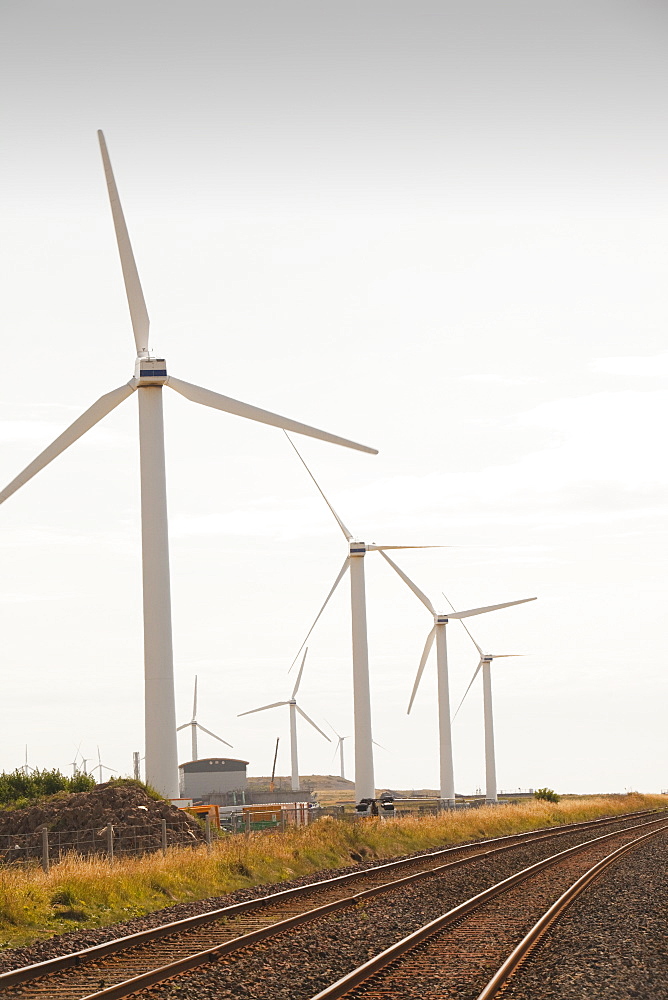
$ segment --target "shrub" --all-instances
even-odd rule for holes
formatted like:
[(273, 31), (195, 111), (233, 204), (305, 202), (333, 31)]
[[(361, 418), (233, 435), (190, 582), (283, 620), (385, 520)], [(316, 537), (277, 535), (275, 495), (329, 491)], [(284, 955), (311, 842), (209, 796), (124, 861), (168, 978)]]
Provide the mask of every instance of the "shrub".
[(95, 787), (95, 781), (92, 776), (80, 774), (71, 779), (56, 769), (48, 770), (36, 770), (27, 774), (21, 769), (17, 769), (13, 772), (0, 774), (0, 806), (6, 806), (15, 807), (28, 804), (37, 799), (63, 792), (71, 792), (88, 791)]
[(560, 802), (560, 796), (552, 789), (546, 787), (535, 790), (534, 797), (539, 800), (543, 800), (555, 803)]

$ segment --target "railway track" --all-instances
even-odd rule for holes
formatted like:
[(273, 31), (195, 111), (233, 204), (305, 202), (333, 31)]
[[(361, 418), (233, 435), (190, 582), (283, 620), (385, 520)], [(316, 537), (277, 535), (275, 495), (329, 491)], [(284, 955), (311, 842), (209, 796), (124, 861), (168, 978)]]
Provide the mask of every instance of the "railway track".
[(379, 896), (401, 891), (426, 881), (440, 879), (467, 865), (485, 864), (501, 856), (510, 858), (527, 850), (550, 851), (556, 845), (600, 833), (608, 827), (647, 822), (648, 812), (516, 835), (455, 847), (346, 874), (204, 913), (67, 955), (0, 975), (0, 996), (4, 998), (78, 1000), (97, 998), (107, 1000), (140, 994), (152, 985), (202, 966), (224, 961), (225, 956), (248, 949), (279, 933), (328, 916), (336, 911), (358, 907)]
[(312, 1000), (379, 1000), (391, 997), (404, 1000), (421, 999), (493, 1000), (502, 996), (512, 977), (528, 958), (572, 902), (609, 866), (631, 851), (640, 847), (650, 838), (668, 831), (668, 822), (663, 818), (651, 823), (605, 835), (541, 861), (493, 886), (417, 930), (317, 994)]

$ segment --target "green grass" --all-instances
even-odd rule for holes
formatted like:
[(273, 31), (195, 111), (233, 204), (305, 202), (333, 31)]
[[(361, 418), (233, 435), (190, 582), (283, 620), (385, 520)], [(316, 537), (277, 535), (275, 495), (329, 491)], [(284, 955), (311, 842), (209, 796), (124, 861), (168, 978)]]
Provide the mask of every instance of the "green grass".
[(481, 837), (490, 837), (653, 807), (668, 807), (668, 797), (635, 794), (614, 796), (570, 797), (555, 803), (534, 800), (518, 804), (462, 810), (424, 818), (403, 818), (392, 822), (369, 818), (355, 823), (325, 818), (303, 829), (289, 829), (284, 833), (258, 833), (225, 837), (216, 843), (210, 854), (205, 847), (169, 850), (166, 856), (154, 854), (138, 858), (117, 859), (111, 866), (102, 858), (67, 858), (44, 874), (40, 868), (0, 868), (0, 947), (15, 947), (76, 928), (99, 927), (168, 906), (177, 901), (191, 901), (257, 884), (282, 882), (323, 869), (330, 869), (351, 864), (353, 855), (364, 858), (388, 858), (433, 847), (447, 846)]

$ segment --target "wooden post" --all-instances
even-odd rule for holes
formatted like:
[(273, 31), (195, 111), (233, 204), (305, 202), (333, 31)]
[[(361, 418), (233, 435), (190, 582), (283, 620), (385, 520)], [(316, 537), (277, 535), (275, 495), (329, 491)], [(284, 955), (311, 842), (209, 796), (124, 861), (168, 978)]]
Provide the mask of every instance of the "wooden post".
[(113, 825), (109, 822), (106, 829), (107, 847), (107, 851), (108, 857), (110, 864), (113, 864), (114, 858), (114, 842)]
[(209, 815), (207, 815), (205, 819), (205, 836), (207, 848), (207, 852), (211, 852), (212, 847), (211, 828), (211, 824)]
[(48, 874), (50, 869), (49, 846), (48, 830), (45, 826), (42, 830), (42, 867), (44, 872)]
[(166, 821), (164, 818), (161, 822), (162, 831), (161, 829), (162, 837), (162, 853), (164, 857), (167, 852), (167, 826)]

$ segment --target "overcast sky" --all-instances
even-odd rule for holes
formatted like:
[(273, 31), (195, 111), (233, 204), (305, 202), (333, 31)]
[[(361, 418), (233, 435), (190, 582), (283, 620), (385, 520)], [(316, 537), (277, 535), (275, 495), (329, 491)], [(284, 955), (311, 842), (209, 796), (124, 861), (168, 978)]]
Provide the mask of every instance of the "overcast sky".
[[(666, 8), (658, 2), (250, 2), (5, 0), (1, 29), (2, 153), (0, 479), (3, 486), (94, 399), (131, 378), (135, 352), (95, 131), (105, 131), (151, 317), (152, 344), (175, 376), (376, 446), (377, 458), (306, 439), (295, 440), (344, 522), (364, 541), (453, 547), (400, 553), (396, 558), (438, 606), (442, 589), (459, 609), (537, 595), (537, 602), (471, 620), (473, 635), (492, 651), (527, 655), (493, 664), (499, 786), (583, 792), (668, 789), (665, 657), (667, 292)], [(253, 775), (270, 772), (275, 738), (281, 736), (278, 771), (289, 773), (287, 709), (239, 719), (236, 713), (289, 696), (294, 678), (286, 672), (347, 551), (339, 529), (280, 431), (200, 407), (167, 390), (165, 400), (178, 722), (190, 719), (194, 674), (199, 674), (201, 723), (231, 742)], [(141, 590), (136, 397), (131, 398), (4, 505), (0, 512), (2, 667), (1, 769), (30, 764), (68, 769), (76, 751), (126, 772), (143, 741)], [(377, 554), (366, 558), (373, 717), (378, 786), (437, 787), (435, 661), (430, 662), (410, 717), (406, 706), (431, 616)], [(343, 584), (312, 637), (301, 692), (304, 711), (345, 735), (353, 733), (349, 597)], [(456, 788), (467, 793), (484, 784), (481, 686), (476, 682), (454, 726)], [(449, 630), (453, 708), (469, 681), (478, 657), (459, 624)], [(331, 774), (334, 744), (300, 729), (300, 770)], [(189, 735), (180, 733), (180, 759), (190, 759)], [(202, 756), (226, 749), (203, 736)]]

